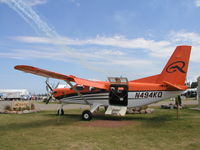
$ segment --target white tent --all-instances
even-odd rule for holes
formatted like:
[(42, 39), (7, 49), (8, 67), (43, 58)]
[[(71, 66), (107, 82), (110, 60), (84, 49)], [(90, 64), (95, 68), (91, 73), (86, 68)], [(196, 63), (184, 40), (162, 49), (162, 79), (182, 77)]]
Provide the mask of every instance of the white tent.
[(29, 94), (28, 90), (26, 89), (0, 89), (0, 92), (4, 99), (14, 99), (18, 98), (16, 99), (23, 98), (24, 96), (28, 96)]

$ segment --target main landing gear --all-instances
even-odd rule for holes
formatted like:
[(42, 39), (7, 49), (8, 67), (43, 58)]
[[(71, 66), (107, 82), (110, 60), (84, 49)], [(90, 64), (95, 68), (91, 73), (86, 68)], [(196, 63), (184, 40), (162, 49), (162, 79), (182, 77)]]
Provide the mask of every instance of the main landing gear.
[(87, 110), (83, 111), (82, 115), (82, 119), (86, 121), (90, 121), (93, 117), (92, 112), (91, 114), (90, 110)]
[[(99, 107), (100, 106), (103, 104), (98, 104), (96, 103), (92, 105), (90, 110), (87, 110), (83, 111), (81, 116), (83, 120), (88, 121), (90, 121), (93, 117), (94, 110), (95, 112)], [(64, 111), (63, 106), (62, 104), (61, 106), (57, 111), (57, 115), (60, 116), (64, 115)]]
[(93, 114), (92, 113), (99, 108), (100, 105), (101, 107), (101, 104), (98, 104), (96, 103), (92, 105), (90, 110), (87, 110), (83, 111), (82, 115), (82, 119), (86, 121), (90, 121), (93, 117)]

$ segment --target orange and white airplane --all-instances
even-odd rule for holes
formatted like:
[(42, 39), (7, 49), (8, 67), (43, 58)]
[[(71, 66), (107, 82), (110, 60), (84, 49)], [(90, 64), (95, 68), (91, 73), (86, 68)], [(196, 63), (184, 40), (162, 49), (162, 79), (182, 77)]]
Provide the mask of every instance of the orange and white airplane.
[[(63, 80), (72, 88), (58, 88), (54, 89), (46, 82), (47, 86), (51, 89), (51, 93), (53, 97), (61, 101), (62, 104), (68, 104), (70, 103), (91, 105), (90, 110), (83, 111), (82, 116), (82, 120), (91, 120), (93, 116), (92, 113), (96, 110), (101, 106), (105, 106), (107, 109), (105, 114), (112, 115), (117, 115), (122, 116), (126, 114), (127, 108), (131, 108), (138, 107), (151, 104), (165, 99), (179, 95), (188, 88), (185, 83), (188, 67), (191, 49), (191, 46), (177, 46), (174, 52), (164, 68), (161, 73), (156, 75), (143, 78), (135, 80), (128, 81), (127, 78), (117, 77), (109, 77), (107, 81), (92, 81), (76, 77), (76, 76), (57, 73), (30, 66), (22, 65), (15, 66), (14, 68), (18, 70), (49, 78), (53, 78)], [(59, 113), (64, 114), (62, 106), (58, 111)], [(71, 84), (74, 82), (76, 84)]]

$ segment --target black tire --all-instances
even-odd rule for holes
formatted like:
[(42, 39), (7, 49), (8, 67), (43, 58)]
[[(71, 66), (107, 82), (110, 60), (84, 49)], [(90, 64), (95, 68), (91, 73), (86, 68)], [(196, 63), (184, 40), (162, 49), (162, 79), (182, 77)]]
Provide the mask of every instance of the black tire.
[(83, 111), (82, 115), (82, 119), (86, 121), (90, 121), (91, 120), (93, 116), (91, 112), (88, 110), (84, 110), (86, 111)]
[(59, 115), (63, 116), (64, 114), (64, 110), (62, 109), (58, 109), (57, 114), (58, 115)]

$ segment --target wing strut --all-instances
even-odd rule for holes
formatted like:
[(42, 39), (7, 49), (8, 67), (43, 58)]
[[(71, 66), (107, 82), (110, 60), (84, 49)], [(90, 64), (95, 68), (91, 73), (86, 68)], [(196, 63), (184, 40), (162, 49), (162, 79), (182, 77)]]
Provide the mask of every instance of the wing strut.
[(72, 89), (77, 92), (78, 95), (83, 99), (86, 104), (90, 105), (90, 104), (80, 92), (74, 87), (70, 81), (66, 80), (64, 80), (68, 83), (66, 84), (69, 84)]

